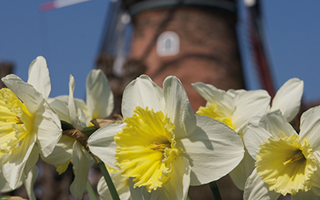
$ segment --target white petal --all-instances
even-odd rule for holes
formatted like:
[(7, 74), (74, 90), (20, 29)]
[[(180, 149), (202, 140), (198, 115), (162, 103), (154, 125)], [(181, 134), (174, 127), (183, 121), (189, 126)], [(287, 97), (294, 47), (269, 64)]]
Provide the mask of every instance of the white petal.
[(302, 97), (304, 82), (297, 78), (293, 78), (289, 80), (277, 91), (277, 92), (272, 102), (272, 104), (271, 111), (275, 110), (280, 109), (283, 114), (289, 123), (295, 116), (296, 116), (299, 111), (301, 102), (301, 97)]
[(300, 134), (299, 136), (301, 141), (305, 138), (307, 138), (313, 149), (313, 151), (320, 151), (320, 139), (319, 135), (320, 131), (320, 106), (318, 106), (308, 110), (302, 114), (300, 122)]
[(247, 90), (243, 89), (233, 90), (235, 89), (229, 89), (228, 91), (227, 89), (227, 94), (228, 94), (233, 98), (234, 98), (239, 94), (247, 92)]
[(251, 119), (247, 128), (244, 132), (243, 136), (243, 140), (246, 148), (253, 159), (256, 159), (258, 149), (260, 148), (260, 144), (264, 143), (263, 142), (263, 141), (267, 141), (269, 137), (273, 137), (272, 136), (270, 133), (260, 126), (259, 127), (259, 122), (261, 117), (255, 117)]
[[(2, 172), (1, 171), (0, 169), (0, 192), (3, 193), (9, 192), (13, 190), (9, 185), (9, 184), (4, 177)], [(21, 187), (23, 183), (23, 181), (19, 181), (18, 185), (17, 183), (17, 188)]]
[(231, 178), (234, 183), (240, 190), (244, 190), (246, 180), (251, 174), (254, 168), (254, 164), (255, 160), (249, 155), (247, 151), (246, 151), (242, 160), (237, 167), (232, 170), (229, 174)]
[(32, 170), (28, 173), (26, 180), (24, 181), (24, 185), (28, 194), (29, 199), (32, 200), (36, 200), (36, 199), (33, 188), (34, 188), (34, 184), (37, 178), (38, 173), (38, 169), (35, 165)]
[(79, 111), (79, 109), (87, 116), (89, 116), (89, 112), (86, 104), (84, 100), (82, 99), (74, 98), (75, 104), (76, 102), (76, 107), (77, 107)]
[(2, 169), (1, 168), (2, 164), (3, 166), (7, 161), (8, 163), (9, 158), (11, 157), (11, 153), (9, 152), (7, 153), (5, 153), (1, 155), (0, 164), (0, 174)]
[(29, 74), (27, 82), (32, 85), (35, 89), (43, 95), (43, 98), (47, 99), (49, 95), (51, 90), (51, 86), (49, 74), (46, 61), (42, 56), (38, 56), (35, 60), (33, 60), (29, 67), (29, 70), (28, 74)]
[(171, 76), (167, 77), (163, 83), (164, 98), (165, 102), (165, 106), (164, 110), (168, 115), (168, 116), (175, 125), (177, 127), (174, 131), (176, 138), (184, 137), (191, 133), (195, 129), (196, 125), (196, 118), (193, 110), (191, 106), (185, 90), (182, 85), (180, 81), (175, 77)]
[(256, 171), (256, 168), (248, 178), (246, 182), (243, 197), (244, 200), (276, 200), (281, 195), (273, 191), (269, 191), (269, 185), (262, 181), (260, 177)]
[(87, 117), (84, 112), (83, 110), (78, 110), (80, 113), (78, 117), (81, 122), (87, 126), (91, 125), (90, 124), (90, 121), (93, 119), (89, 116)]
[(60, 95), (62, 96), (58, 96), (53, 99), (57, 99), (61, 101), (67, 105), (68, 105), (69, 97), (68, 95)]
[(320, 200), (320, 196), (318, 196), (314, 193), (312, 192), (314, 191), (310, 190), (306, 192), (299, 191), (296, 195), (291, 195), (291, 200)]
[(108, 81), (104, 73), (100, 70), (91, 70), (91, 71), (88, 75), (86, 81), (86, 91), (87, 95), (86, 96), (87, 104), (89, 112), (94, 119), (101, 119), (105, 118), (109, 116), (113, 110), (114, 106), (113, 98), (113, 94), (109, 86)]
[(184, 158), (185, 157), (180, 156), (173, 162), (173, 166), (172, 171), (170, 175), (170, 180), (164, 186), (159, 189), (164, 196), (169, 200), (174, 199), (180, 199), (184, 200), (187, 199), (187, 196), (190, 183), (190, 177), (191, 167), (189, 163), (188, 159)]
[(155, 112), (159, 110), (159, 103), (161, 98), (163, 98), (163, 92), (161, 88), (152, 81), (149, 77), (145, 75), (141, 75), (140, 77), (133, 81), (128, 85), (124, 91), (123, 95), (122, 108), (122, 113), (124, 117), (130, 117), (133, 115), (133, 111), (135, 110), (137, 106), (143, 107), (144, 109), (147, 105), (149, 109), (153, 108)]
[(170, 174), (170, 181), (165, 184), (161, 187), (154, 190), (149, 193), (146, 189), (146, 187), (141, 187), (133, 188), (132, 181), (130, 181), (130, 189), (132, 196), (132, 200), (170, 200), (179, 199), (183, 200), (187, 199), (187, 195), (189, 187), (190, 181), (190, 174), (191, 168), (190, 170), (189, 161), (185, 158), (180, 156), (174, 161), (172, 170), (173, 170)]
[[(126, 200), (130, 199), (131, 195), (130, 193), (130, 189), (128, 184), (129, 182), (128, 178), (126, 178), (122, 177), (121, 172), (119, 171), (115, 173), (110, 173), (111, 178), (115, 186), (119, 196), (121, 200)], [(97, 190), (101, 200), (108, 200), (112, 199), (112, 197), (109, 190), (106, 182), (104, 178), (105, 177), (101, 177), (99, 181), (97, 186)]]
[(266, 91), (262, 90), (257, 90), (255, 91), (249, 91), (238, 94), (235, 98), (235, 101), (236, 109), (233, 115), (232, 122), (233, 125), (238, 133), (238, 134), (242, 134), (239, 130), (243, 130), (243, 127), (247, 125), (249, 119), (255, 116), (263, 116), (269, 107), (270, 99), (270, 97)]
[[(314, 193), (320, 196), (320, 170), (318, 165), (318, 170), (315, 171), (314, 174), (311, 179), (312, 189)], [(318, 151), (316, 152), (314, 152), (314, 156), (315, 156), (319, 164), (320, 156)]]
[(131, 180), (134, 178), (129, 178), (130, 188), (130, 190), (131, 196), (133, 200), (166, 200), (164, 196), (160, 191), (159, 189), (155, 190), (150, 193), (147, 191), (146, 187), (139, 187), (133, 188), (134, 182)]
[(66, 104), (63, 102), (57, 99), (50, 99), (49, 97), (48, 101), (50, 105), (50, 106), (57, 114), (60, 120), (67, 121), (65, 122), (71, 123), (69, 115), (69, 113), (68, 109), (67, 104)]
[[(69, 96), (59, 96), (53, 99), (49, 99), (50, 106), (55, 110), (59, 117), (59, 119), (67, 122), (71, 124), (72, 124), (71, 120), (69, 115), (70, 113), (68, 106)], [(80, 122), (82, 125), (83, 126), (89, 125), (92, 119), (91, 115), (90, 115), (86, 104), (83, 99), (73, 98), (75, 105), (74, 111), (75, 110), (77, 110), (76, 114), (78, 115), (78, 118)], [(80, 115), (79, 113), (80, 111)]]
[[(236, 93), (233, 91), (226, 91), (218, 89), (215, 87), (209, 84), (205, 84), (200, 82), (192, 84), (192, 85), (195, 89), (207, 102), (211, 103), (215, 103), (222, 106), (219, 107), (228, 107), (229, 109), (233, 111), (235, 107), (234, 105), (234, 101), (233, 97), (234, 97)], [(231, 114), (232, 113), (228, 113), (227, 115)]]
[(37, 134), (37, 142), (41, 149), (41, 154), (46, 157), (47, 156), (52, 152), (55, 146), (61, 137), (62, 135), (61, 123), (58, 116), (51, 108), (46, 101), (44, 101), (42, 106), (37, 110), (35, 119), (34, 124), (34, 129)]
[(122, 128), (126, 126), (126, 124), (112, 124), (103, 127), (94, 132), (88, 139), (89, 150), (90, 149), (92, 153), (99, 157), (105, 164), (113, 168), (117, 168), (119, 167), (114, 164), (115, 162), (115, 156), (116, 148), (117, 144), (114, 141), (114, 135), (118, 132), (122, 130)]
[[(74, 99), (74, 100), (76, 104), (77, 108), (84, 111), (87, 116), (88, 112), (87, 106), (84, 100), (83, 99), (75, 98)], [(68, 95), (60, 95), (62, 96), (58, 96), (53, 99), (56, 99), (60, 101), (61, 101), (67, 105), (68, 105), (69, 97)]]
[(24, 175), (26, 176), (28, 175), (30, 171), (32, 171), (37, 162), (39, 158), (40, 149), (37, 144), (36, 144), (32, 150), (26, 163), (24, 169)]
[(80, 121), (78, 117), (78, 111), (77, 106), (74, 100), (74, 89), (75, 85), (74, 78), (71, 74), (70, 76), (69, 87), (69, 98), (68, 103), (69, 113), (70, 119), (72, 123), (75, 128), (81, 131), (86, 125), (85, 123)]
[(63, 135), (59, 141), (56, 145), (53, 151), (49, 156), (45, 157), (41, 157), (43, 161), (44, 161), (49, 164), (54, 165), (61, 165), (72, 159), (73, 147), (75, 141), (76, 140), (67, 136)]
[(35, 113), (39, 106), (42, 102), (43, 98), (42, 94), (35, 90), (35, 88), (31, 85), (22, 81), (19, 77), (13, 74), (10, 74), (3, 78), (2, 79), (2, 80), (9, 89), (18, 97), (19, 97), (26, 106), (28, 110), (31, 114)]
[(75, 175), (74, 180), (70, 187), (71, 194), (75, 197), (81, 199), (84, 192), (86, 188), (86, 184), (88, 180), (88, 176), (90, 167), (92, 166), (94, 162), (92, 158), (87, 151), (83, 149), (79, 142), (75, 142), (73, 148), (73, 160), (72, 158), (74, 169), (74, 173)]
[(259, 125), (265, 129), (271, 134), (273, 138), (278, 139), (280, 135), (287, 136), (294, 135), (292, 134), (297, 134), (295, 130), (293, 128), (287, 121), (285, 117), (281, 114), (280, 110), (276, 110), (268, 113), (266, 115), (262, 116), (260, 120)]
[(3, 165), (2, 167), (2, 171), (5, 178), (9, 183), (10, 188), (16, 188), (20, 181), (22, 176), (24, 176), (24, 169), (28, 160), (30, 155), (33, 155), (32, 150), (33, 152), (35, 147), (36, 137), (34, 136), (30, 136), (25, 138), (19, 147), (14, 150), (9, 158), (8, 162)]
[(224, 176), (236, 167), (243, 158), (244, 150), (243, 143), (239, 135), (223, 123), (221, 123), (208, 117), (195, 115), (197, 116), (197, 126), (194, 131), (186, 138), (180, 140), (182, 141), (177, 140), (177, 145), (182, 146), (185, 152), (185, 156), (189, 159), (190, 164), (192, 168), (191, 177), (191, 184), (192, 186), (204, 184), (214, 181)]

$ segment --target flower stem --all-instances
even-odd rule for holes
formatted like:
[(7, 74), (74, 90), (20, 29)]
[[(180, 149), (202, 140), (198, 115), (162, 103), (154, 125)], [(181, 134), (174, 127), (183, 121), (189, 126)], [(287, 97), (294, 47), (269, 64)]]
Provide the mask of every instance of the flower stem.
[(221, 197), (218, 186), (216, 182), (217, 181), (214, 181), (209, 184), (209, 185), (212, 193), (215, 200), (221, 200)]
[[(68, 123), (63, 121), (61, 121), (61, 123), (63, 127), (63, 134), (75, 139), (82, 145), (93, 158), (95, 160), (99, 167), (104, 177), (107, 184), (113, 200), (120, 200), (119, 196), (117, 192), (110, 176), (106, 168), (104, 163), (96, 156), (91, 152), (88, 146), (87, 140), (90, 135), (95, 131), (98, 129), (95, 127), (87, 127), (80, 131), (76, 129), (74, 129), (74, 127)], [(88, 180), (87, 183), (87, 188), (90, 198), (91, 199), (96, 200), (96, 197)], [(90, 195), (90, 190), (92, 190), (92, 195)]]
[(98, 162), (97, 163), (103, 175), (108, 186), (110, 192), (113, 199), (114, 200), (120, 200), (120, 199), (115, 187), (109, 174), (104, 163), (101, 160)]
[(92, 187), (90, 182), (89, 181), (88, 179), (86, 185), (86, 186), (89, 196), (91, 200), (97, 200), (95, 193)]

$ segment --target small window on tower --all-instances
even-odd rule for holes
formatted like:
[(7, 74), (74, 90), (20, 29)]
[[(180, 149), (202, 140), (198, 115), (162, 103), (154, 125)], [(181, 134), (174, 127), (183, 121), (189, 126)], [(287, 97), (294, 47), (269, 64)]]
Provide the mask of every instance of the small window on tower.
[(180, 46), (179, 36), (174, 32), (170, 31), (166, 31), (159, 35), (157, 42), (157, 52), (159, 56), (171, 56), (175, 55), (179, 53), (179, 44)]

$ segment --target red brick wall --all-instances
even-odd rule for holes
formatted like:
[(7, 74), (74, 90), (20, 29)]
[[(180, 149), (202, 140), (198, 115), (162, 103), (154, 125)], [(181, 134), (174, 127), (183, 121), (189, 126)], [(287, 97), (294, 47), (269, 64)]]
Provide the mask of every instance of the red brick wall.
[(161, 86), (164, 78), (170, 75), (175, 75), (181, 80), (188, 93), (193, 109), (196, 111), (200, 105), (205, 105), (204, 99), (197, 93), (190, 84), (196, 82), (203, 82), (208, 83), (225, 90), (231, 88), (235, 89), (244, 88), (244, 83), (242, 73), (238, 46), (235, 29), (236, 18), (233, 14), (211, 9), (204, 9), (188, 7), (181, 7), (175, 11), (172, 19), (160, 33), (166, 31), (174, 31), (180, 36), (180, 50), (179, 54), (172, 56), (161, 57), (157, 55), (155, 42), (152, 49), (146, 58), (142, 57), (157, 31), (159, 26), (169, 13), (169, 10), (163, 9), (145, 11), (135, 16), (133, 20), (134, 24), (134, 34), (131, 49), (131, 56), (135, 58), (143, 58), (148, 68), (146, 74), (150, 76), (155, 82)]

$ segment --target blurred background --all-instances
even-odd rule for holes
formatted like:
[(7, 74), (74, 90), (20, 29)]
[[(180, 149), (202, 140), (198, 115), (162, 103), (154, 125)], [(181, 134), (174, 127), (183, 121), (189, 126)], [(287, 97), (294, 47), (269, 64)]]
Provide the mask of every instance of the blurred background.
[[(320, 65), (320, 28), (319, 24), (320, 14), (320, 1), (314, 0), (302, 1), (294, 0), (290, 1), (218, 0), (59, 0), (52, 1), (40, 0), (27, 1), (16, 0), (0, 0), (0, 78), (10, 73), (16, 74), (26, 81), (28, 76), (28, 66), (39, 54), (45, 57), (49, 68), (52, 87), (50, 97), (68, 94), (69, 74), (74, 75), (76, 84), (75, 97), (85, 99), (85, 79), (90, 70), (96, 68), (102, 69), (106, 73), (115, 96), (115, 113), (120, 113), (122, 91), (129, 82), (141, 74), (145, 73), (161, 86), (165, 77), (173, 74), (181, 80), (188, 93), (192, 106), (195, 111), (206, 103), (190, 85), (195, 82), (203, 82), (211, 84), (221, 89), (266, 89), (271, 96), (289, 79), (295, 77), (299, 78), (305, 82), (302, 111), (319, 104), (320, 96), (319, 85)], [(36, 194), (39, 199), (72, 199), (68, 192), (68, 188), (72, 180), (72, 167), (62, 177), (54, 174), (54, 167), (40, 164), (41, 168), (40, 178), (36, 185)], [(223, 199), (242, 199), (242, 192), (235, 187), (227, 176), (218, 182)], [(207, 186), (191, 188), (190, 195), (194, 199), (213, 199)], [(101, 174), (93, 167), (90, 179), (95, 184)], [(25, 196), (23, 188), (15, 192), (18, 195)]]

